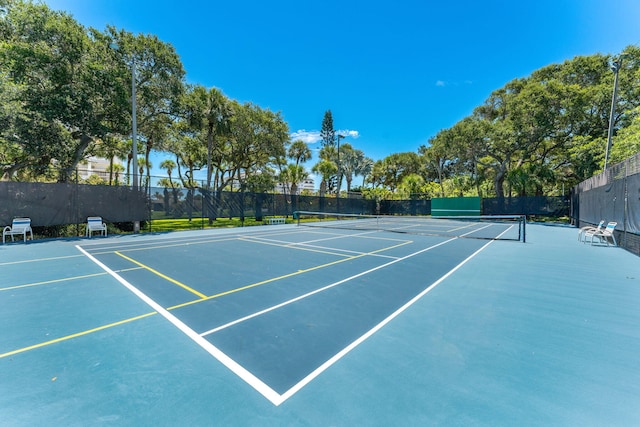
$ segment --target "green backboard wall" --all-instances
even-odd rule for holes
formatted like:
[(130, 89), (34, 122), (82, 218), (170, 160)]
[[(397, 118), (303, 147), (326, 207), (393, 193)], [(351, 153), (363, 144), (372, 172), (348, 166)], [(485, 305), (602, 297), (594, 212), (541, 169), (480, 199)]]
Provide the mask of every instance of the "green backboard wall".
[(481, 197), (459, 197), (457, 198), (433, 198), (431, 202), (431, 212), (432, 216), (479, 216), (481, 213)]

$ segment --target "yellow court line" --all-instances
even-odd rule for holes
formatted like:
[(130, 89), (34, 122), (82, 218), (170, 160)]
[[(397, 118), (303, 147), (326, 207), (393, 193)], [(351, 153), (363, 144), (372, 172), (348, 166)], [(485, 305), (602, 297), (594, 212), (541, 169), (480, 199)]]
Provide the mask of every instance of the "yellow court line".
[(405, 242), (395, 245), (366, 253), (361, 254), (338, 260), (328, 263), (290, 273), (277, 277), (226, 291), (197, 300), (190, 301), (167, 308), (168, 311), (217, 298), (259, 286), (295, 276), (312, 271), (324, 268), (341, 263), (381, 252), (412, 243), (414, 241), (405, 241)]
[[(269, 279), (223, 292), (214, 295), (208, 296), (192, 290), (187, 286), (168, 277), (139, 262), (117, 252), (115, 253), (141, 267), (152, 272), (169, 281), (185, 288), (198, 295), (202, 295), (199, 299), (176, 305), (167, 308), (168, 311), (231, 294), (260, 286), (269, 283), (295, 276), (312, 271), (371, 255), (412, 243), (412, 241), (405, 241), (405, 242), (395, 245), (331, 262)], [(158, 314), (156, 311), (148, 313), (122, 320), (95, 328), (36, 344), (26, 347), (0, 354), (0, 359), (17, 354), (47, 346), (53, 344), (69, 340), (141, 319)], [(101, 275), (102, 273), (85, 276), (86, 277)], [(133, 269), (124, 269), (118, 271), (125, 271)], [(61, 281), (66, 279), (60, 279), (55, 281)]]
[(148, 313), (142, 315), (130, 318), (84, 331), (62, 337), (23, 348), (0, 354), (0, 359), (17, 354), (39, 348), (49, 345), (65, 341), (99, 331), (134, 321), (157, 314), (155, 311)]
[[(202, 295), (201, 299), (192, 301), (167, 308), (168, 311), (231, 294), (283, 279), (326, 267), (388, 250), (401, 246), (412, 243), (412, 241), (406, 241), (402, 243), (370, 252), (342, 259), (284, 275), (223, 292), (208, 297), (194, 291), (194, 293)], [(133, 317), (62, 337), (8, 352), (0, 354), (0, 359), (53, 344), (69, 340), (103, 330), (138, 320), (157, 314), (156, 311)], [(114, 253), (172, 282), (184, 287), (186, 286), (146, 266), (117, 252)], [(132, 270), (130, 269), (124, 269), (119, 271)], [(104, 273), (94, 274), (99, 275)], [(66, 279), (59, 279), (60, 281)]]
[[(82, 279), (99, 276), (106, 275), (108, 274), (105, 272), (100, 272), (102, 273), (97, 273), (79, 276), (76, 276), (58, 279), (54, 279), (46, 281), (32, 283), (12, 286), (10, 287), (0, 288), (0, 291), (5, 291), (37, 286), (68, 281)], [(135, 267), (131, 268), (119, 270), (116, 272), (130, 271), (135, 270), (141, 267)]]
[(165, 275), (133, 259), (124, 255), (117, 251), (114, 252), (114, 253), (143, 268), (149, 271), (170, 282), (175, 284), (192, 293), (198, 296), (203, 299), (207, 298), (207, 296), (199, 292), (180, 282)]

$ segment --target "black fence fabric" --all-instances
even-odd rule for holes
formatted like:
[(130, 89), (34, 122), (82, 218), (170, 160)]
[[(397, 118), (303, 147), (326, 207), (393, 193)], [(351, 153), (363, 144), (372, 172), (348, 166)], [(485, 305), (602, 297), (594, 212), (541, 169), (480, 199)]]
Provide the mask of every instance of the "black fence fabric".
[(574, 223), (579, 227), (589, 224), (596, 224), (602, 220), (606, 222), (617, 222), (616, 231), (616, 238), (620, 245), (634, 253), (640, 255), (640, 152), (639, 154), (609, 168), (604, 172), (581, 183), (573, 189), (572, 194), (571, 216)]
[[(321, 212), (378, 215), (431, 215), (431, 200), (422, 199), (400, 200), (373, 200), (356, 197), (343, 198), (263, 193), (233, 192), (218, 192), (199, 189), (152, 187), (136, 191), (126, 186), (91, 185), (72, 183), (44, 183), (0, 182), (0, 224), (9, 224), (14, 217), (31, 217), (33, 226), (46, 226), (84, 223), (88, 216), (101, 216), (105, 221), (113, 223), (163, 219), (183, 219), (206, 218), (212, 221), (218, 218), (253, 218), (260, 222), (265, 216), (292, 216), (293, 212), (302, 210)], [(483, 215), (512, 214), (555, 216), (569, 215), (569, 200), (563, 197), (515, 197), (483, 199)]]
[(265, 216), (292, 216), (295, 211), (302, 210), (313, 211), (353, 213), (373, 213), (376, 206), (376, 201), (357, 198), (332, 198), (312, 196), (263, 193), (233, 192), (217, 192), (204, 189), (164, 188), (154, 187), (149, 190), (151, 211), (151, 219), (206, 218), (213, 220), (217, 218), (243, 218), (252, 217), (259, 221)]
[(85, 223), (88, 216), (101, 216), (106, 222), (127, 222), (147, 219), (148, 215), (147, 199), (144, 193), (120, 186), (89, 185), (62, 183), (0, 182), (0, 225), (9, 225), (15, 217), (29, 217), (33, 226), (47, 226)]
[[(154, 187), (149, 190), (151, 211), (151, 219), (202, 218), (239, 218), (254, 217), (259, 220), (266, 216), (292, 216), (294, 211), (306, 211), (351, 214), (378, 215), (431, 215), (431, 200), (420, 199), (402, 200), (373, 200), (356, 197), (344, 198), (263, 193), (233, 192), (217, 192), (200, 189), (166, 188)], [(520, 215), (560, 217), (569, 215), (570, 198), (564, 197), (514, 197), (512, 198), (495, 198), (483, 199), (483, 215)]]
[(561, 196), (529, 196), (525, 197), (482, 198), (482, 215), (521, 215), (551, 217), (557, 218), (569, 216), (570, 212), (570, 198)]

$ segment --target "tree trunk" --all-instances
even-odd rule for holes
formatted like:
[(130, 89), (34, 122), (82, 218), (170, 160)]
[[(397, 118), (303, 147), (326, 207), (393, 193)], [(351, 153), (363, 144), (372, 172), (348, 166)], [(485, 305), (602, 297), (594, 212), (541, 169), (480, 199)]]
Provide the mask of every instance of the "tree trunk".
[(85, 151), (89, 144), (94, 139), (83, 133), (79, 134), (77, 133), (73, 135), (74, 139), (78, 139), (79, 142), (74, 151), (69, 164), (64, 168), (60, 171), (59, 178), (58, 182), (68, 182), (74, 170), (82, 159), (83, 159)]

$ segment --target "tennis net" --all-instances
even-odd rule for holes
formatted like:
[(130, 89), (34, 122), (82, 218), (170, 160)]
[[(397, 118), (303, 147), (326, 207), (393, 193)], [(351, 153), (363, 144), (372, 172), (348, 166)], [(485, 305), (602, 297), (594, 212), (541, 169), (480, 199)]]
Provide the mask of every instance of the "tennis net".
[(526, 217), (522, 215), (454, 216), (449, 217), (385, 215), (342, 214), (325, 212), (298, 211), (293, 214), (299, 226), (357, 230), (383, 231), (412, 234), (470, 238), (493, 240), (505, 240), (526, 241)]

